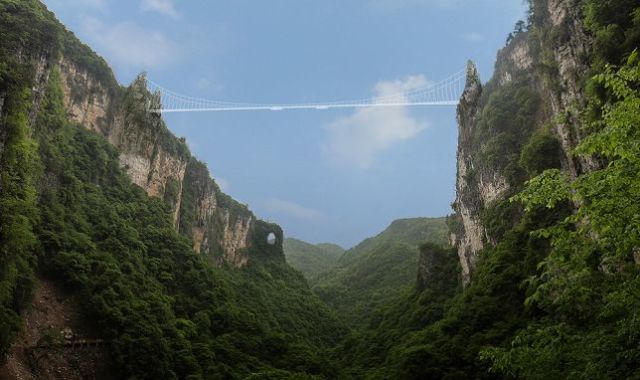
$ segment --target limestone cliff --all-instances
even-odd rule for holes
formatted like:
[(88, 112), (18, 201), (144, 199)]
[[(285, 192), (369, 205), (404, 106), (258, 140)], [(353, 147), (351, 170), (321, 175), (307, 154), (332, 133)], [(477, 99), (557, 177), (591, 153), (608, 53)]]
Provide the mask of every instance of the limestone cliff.
[[(457, 118), (459, 133), (457, 155), (456, 199), (453, 205), (456, 215), (456, 221), (451, 238), (453, 244), (457, 247), (462, 271), (463, 284), (468, 282), (480, 252), (486, 243), (492, 240), (488, 234), (482, 220), (483, 210), (500, 200), (507, 194), (518, 179), (514, 178), (514, 159), (523, 143), (536, 126), (531, 119), (526, 121), (528, 125), (521, 125), (517, 116), (509, 113), (504, 102), (511, 98), (525, 97), (532, 102), (526, 109), (522, 109), (521, 118), (539, 119), (540, 106), (534, 81), (529, 73), (532, 63), (527, 39), (520, 35), (499, 53), (494, 77), (486, 86), (482, 85), (475, 66), (469, 62), (467, 73), (467, 83), (457, 111)], [(521, 126), (530, 130), (520, 131)]]
[[(548, 0), (539, 2), (538, 11), (541, 15), (540, 28), (545, 30), (552, 37), (546, 40), (538, 39), (538, 49), (550, 55), (550, 70), (541, 75), (544, 95), (548, 100), (553, 117), (550, 121), (553, 125), (555, 133), (562, 145), (564, 152), (569, 152), (584, 136), (580, 128), (580, 120), (579, 110), (583, 108), (586, 102), (584, 97), (583, 84), (585, 74), (589, 69), (589, 56), (591, 49), (592, 39), (586, 32), (583, 20), (582, 9), (580, 2), (576, 0)], [(571, 175), (575, 175), (598, 168), (603, 164), (593, 158), (583, 157), (578, 158), (565, 154), (563, 158), (563, 166)]]
[(467, 82), (466, 87), (458, 107), (457, 118), (459, 129), (459, 138), (457, 156), (457, 173), (456, 188), (457, 196), (454, 206), (455, 211), (460, 223), (455, 231), (451, 235), (451, 241), (458, 249), (463, 278), (468, 278), (471, 268), (474, 264), (476, 259), (475, 253), (482, 248), (483, 232), (475, 210), (477, 189), (470, 189), (467, 179), (474, 169), (473, 155), (468, 150), (469, 146), (468, 142), (472, 136), (472, 129), (466, 126), (474, 124), (476, 115), (477, 105), (483, 89), (475, 65), (470, 61), (467, 68)]
[(249, 259), (245, 252), (251, 245), (251, 239), (254, 232), (255, 218), (246, 206), (239, 204), (223, 193), (212, 179), (206, 166), (195, 159), (191, 159), (186, 168), (183, 192), (183, 200), (179, 211), (181, 215), (178, 227), (180, 232), (193, 237), (195, 251), (209, 254), (221, 263), (225, 262), (235, 266), (244, 266)]
[[(81, 43), (69, 31), (63, 38), (63, 45), (60, 55), (45, 51), (40, 56), (24, 58), (35, 62), (33, 98), (31, 110), (32, 122), (38, 112), (40, 101), (53, 70), (58, 70), (69, 120), (103, 136), (120, 151), (120, 163), (133, 182), (145, 190), (149, 196), (162, 198), (171, 209), (175, 228), (193, 241), (194, 251), (210, 254), (217, 263), (240, 267), (247, 264), (256, 240), (266, 239), (267, 232), (256, 229), (257, 220), (250, 210), (221, 192), (206, 167), (191, 156), (184, 139), (175, 137), (168, 129), (160, 114), (148, 112), (159, 105), (159, 97), (147, 91), (145, 78), (142, 74), (127, 88), (120, 86), (106, 63), (86, 46)], [(282, 244), (282, 233), (275, 225), (271, 232), (277, 232), (278, 246)], [(0, 95), (0, 108), (3, 103), (4, 96)], [(0, 149), (2, 149), (2, 136), (0, 136)], [(281, 251), (277, 256), (284, 260)], [(262, 234), (258, 239), (256, 233)]]
[(581, 138), (578, 111), (585, 103), (582, 87), (587, 70), (590, 39), (585, 30), (578, 0), (537, 0), (532, 2), (532, 14), (528, 31), (524, 29), (512, 37), (498, 54), (493, 77), (483, 87), (473, 65), (469, 64), (467, 85), (457, 110), (459, 133), (457, 157), (456, 199), (453, 206), (456, 213), (450, 238), (457, 248), (465, 285), (469, 281), (483, 248), (488, 244), (495, 244), (500, 235), (489, 226), (499, 218), (517, 219), (516, 210), (507, 215), (494, 212), (497, 208), (503, 210), (508, 199), (532, 173), (528, 173), (520, 155), (534, 134), (548, 134), (560, 144), (559, 162), (562, 169), (572, 175), (598, 167), (599, 163), (593, 159), (576, 159), (569, 153)]

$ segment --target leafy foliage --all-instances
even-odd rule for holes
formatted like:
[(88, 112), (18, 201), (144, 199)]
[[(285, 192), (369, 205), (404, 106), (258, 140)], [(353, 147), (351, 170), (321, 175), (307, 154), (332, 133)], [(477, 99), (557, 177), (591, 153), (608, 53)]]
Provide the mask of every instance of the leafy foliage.
[(0, 158), (0, 354), (6, 353), (12, 338), (20, 325), (17, 313), (28, 300), (33, 283), (33, 252), (37, 245), (36, 235), (32, 232), (34, 224), (38, 222), (37, 195), (35, 184), (39, 169), (39, 158), (37, 154), (37, 143), (29, 136), (28, 125), (28, 100), (31, 96), (28, 87), (11, 82), (10, 78), (4, 77), (2, 82), (9, 81), (8, 92), (4, 100), (3, 113), (0, 123), (3, 131), (3, 145)]
[(559, 169), (561, 166), (561, 146), (559, 141), (548, 133), (538, 132), (533, 135), (522, 149), (519, 162), (520, 165), (527, 173), (531, 177), (536, 175), (547, 169)]
[[(324, 305), (311, 293), (302, 277), (280, 261), (260, 261), (243, 271), (216, 269), (206, 258), (195, 254), (187, 240), (174, 231), (169, 211), (163, 200), (148, 198), (142, 190), (132, 184), (120, 168), (117, 153), (106, 141), (81, 127), (68, 124), (64, 118), (61, 94), (54, 74), (35, 128), (40, 144), (40, 155), (47, 174), (41, 179), (49, 185), (41, 188), (39, 208), (42, 220), (36, 225), (39, 265), (48, 275), (60, 280), (80, 293), (87, 315), (110, 342), (116, 366), (126, 375), (140, 378), (237, 377), (256, 371), (275, 368), (294, 372), (327, 373), (332, 367), (323, 361), (322, 347), (334, 345), (340, 328)], [(295, 361), (289, 356), (290, 352), (297, 352)]]
[[(44, 49), (44, 58), (56, 63), (63, 50), (78, 48), (58, 45), (56, 41), (76, 42), (39, 2), (1, 0), (0, 4), (1, 52), (0, 77), (2, 105), (0, 142), (0, 353), (5, 354), (20, 325), (19, 313), (29, 299), (36, 275), (49, 277), (69, 288), (81, 300), (85, 319), (94, 323), (96, 332), (108, 342), (114, 367), (122, 378), (152, 378), (175, 379), (268, 377), (293, 378), (336, 377), (339, 370), (329, 362), (327, 350), (337, 344), (345, 330), (333, 314), (310, 290), (303, 277), (284, 262), (280, 245), (267, 247), (265, 242), (256, 243), (250, 256), (258, 258), (244, 269), (216, 268), (208, 257), (193, 252), (191, 242), (174, 230), (171, 213), (164, 199), (149, 198), (143, 190), (132, 184), (120, 165), (117, 151), (102, 137), (68, 121), (58, 69), (52, 67), (38, 108), (32, 108), (35, 62), (41, 58), (39, 49)], [(189, 159), (188, 150), (164, 128), (166, 133), (158, 136), (171, 152)], [(135, 98), (143, 103), (145, 93), (135, 90), (135, 85), (125, 93), (124, 106), (134, 107)], [(147, 116), (130, 112), (143, 127), (158, 122)], [(259, 222), (255, 225), (256, 232), (279, 231), (275, 225)], [(169, 184), (168, 198), (177, 196), (179, 185)], [(220, 199), (225, 205), (243, 208), (228, 197)], [(94, 62), (99, 76), (100, 59), (85, 56), (87, 62)], [(92, 52), (81, 47), (76, 58)], [(33, 24), (17, 21), (33, 18)]]
[[(534, 132), (532, 120), (525, 118), (511, 124), (505, 115), (513, 115), (528, 96), (491, 103), (495, 91), (489, 83), (482, 100), (483, 114), (476, 130), (478, 146), (470, 151), (483, 153), (484, 164), (492, 165), (492, 153), (510, 163), (494, 167), (507, 173), (509, 165), (524, 170), (512, 183), (516, 195), (512, 200), (500, 200), (483, 211), (482, 220), (491, 242), (482, 252), (471, 282), (464, 290), (448, 294), (444, 299), (441, 317), (414, 323), (391, 318), (365, 330), (344, 344), (345, 361), (358, 363), (352, 377), (372, 379), (401, 378), (405, 379), (512, 378), (540, 379), (557, 378), (638, 378), (639, 341), (638, 306), (639, 211), (637, 206), (639, 177), (639, 68), (637, 54), (629, 50), (636, 46), (620, 42), (634, 39), (638, 2), (583, 0), (587, 24), (604, 46), (595, 45), (590, 59), (594, 62), (594, 79), (586, 84), (590, 97), (588, 109), (582, 111), (586, 137), (576, 149), (575, 154), (605, 159), (609, 166), (573, 178), (561, 171), (557, 153), (558, 143), (542, 128)], [(386, 317), (405, 314), (415, 306), (415, 300), (405, 298), (386, 305)], [(534, 24), (545, 22), (547, 7), (544, 1), (533, 1), (530, 19)], [(529, 33), (542, 41), (567, 38), (561, 31), (541, 32), (536, 24)], [(544, 62), (547, 53), (543, 48), (538, 57), (543, 63), (535, 69), (543, 71), (553, 69)], [(606, 63), (620, 63), (622, 58), (626, 64), (621, 68), (605, 67)], [(535, 176), (522, 187), (526, 175)]]
[[(28, 301), (37, 275), (54, 278), (80, 295), (86, 316), (109, 343), (114, 363), (122, 378), (231, 378), (269, 379), (364, 378), (370, 379), (555, 378), (639, 378), (640, 242), (640, 95), (640, 59), (634, 50), (640, 42), (640, 7), (635, 0), (573, 0), (584, 12), (586, 25), (595, 42), (589, 57), (593, 78), (585, 86), (590, 106), (582, 113), (585, 127), (575, 154), (603, 159), (607, 166), (574, 178), (561, 171), (558, 142), (538, 123), (545, 104), (530, 73), (521, 73), (504, 87), (494, 80), (485, 87), (471, 149), (479, 154), (477, 170), (493, 169), (507, 177), (513, 192), (481, 211), (488, 241), (469, 285), (461, 290), (456, 252), (424, 241), (447, 245), (445, 220), (397, 220), (385, 232), (344, 253), (333, 270), (320, 276), (314, 290), (354, 328), (350, 332), (310, 289), (302, 275), (285, 264), (279, 243), (270, 247), (263, 239), (254, 241), (251, 264), (241, 270), (214, 266), (206, 255), (195, 255), (186, 236), (197, 224), (195, 200), (204, 189), (213, 189), (220, 204), (239, 216), (249, 212), (245, 206), (222, 194), (203, 164), (192, 158), (183, 142), (171, 135), (161, 120), (144, 112), (145, 102), (158, 101), (144, 89), (142, 76), (128, 89), (119, 89), (106, 63), (62, 27), (39, 1), (0, 0), (0, 127), (0, 354), (5, 354), (20, 325), (19, 313)], [(32, 109), (36, 59), (56, 61), (62, 56), (74, 60), (116, 92), (134, 124), (148, 127), (145, 133), (156, 134), (161, 147), (189, 162), (182, 194), (177, 183), (169, 183), (164, 200), (150, 198), (130, 181), (120, 167), (118, 153), (104, 139), (67, 120), (57, 71), (53, 69), (39, 109)], [(543, 0), (533, 0), (528, 25), (519, 22), (512, 45), (531, 37), (537, 74), (557, 71), (545, 45), (565, 41), (572, 33), (568, 24), (545, 28), (548, 6)], [(169, 208), (181, 194), (179, 233), (174, 230)], [(281, 232), (276, 225), (260, 222), (255, 224), (256, 236), (265, 231)]]
[(569, 200), (579, 205), (576, 212), (558, 223), (534, 232), (550, 240), (552, 248), (550, 254), (540, 265), (541, 271), (527, 282), (532, 291), (526, 302), (547, 311), (548, 317), (539, 323), (521, 331), (514, 340), (511, 349), (487, 349), (483, 355), (493, 363), (493, 370), (529, 378), (540, 378), (536, 373), (556, 373), (558, 377), (593, 378), (619, 378), (639, 375), (637, 364), (639, 356), (638, 323), (635, 311), (639, 308), (638, 288), (640, 272), (636, 263), (640, 241), (640, 211), (637, 200), (640, 195), (640, 147), (639, 143), (640, 109), (640, 96), (637, 90), (640, 83), (640, 64), (638, 53), (634, 52), (623, 67), (616, 71), (610, 68), (594, 78), (610, 92), (610, 101), (603, 105), (603, 118), (594, 122), (592, 127), (595, 131), (576, 148), (577, 154), (600, 154), (609, 160), (608, 167), (570, 179), (563, 176), (556, 170), (548, 171), (529, 181), (527, 188), (515, 198), (525, 203), (527, 211), (541, 206), (552, 207), (558, 202)]

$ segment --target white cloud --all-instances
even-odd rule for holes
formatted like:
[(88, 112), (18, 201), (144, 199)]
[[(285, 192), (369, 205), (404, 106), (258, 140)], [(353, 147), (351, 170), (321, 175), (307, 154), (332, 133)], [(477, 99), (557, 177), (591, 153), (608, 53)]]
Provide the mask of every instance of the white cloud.
[(148, 12), (155, 12), (175, 18), (179, 18), (179, 14), (176, 10), (174, 5), (173, 0), (142, 0), (141, 6), (141, 10)]
[[(359, 109), (349, 116), (337, 120), (325, 127), (329, 132), (328, 140), (321, 144), (321, 149), (334, 163), (357, 168), (362, 170), (367, 169), (373, 164), (376, 155), (388, 149), (395, 144), (408, 140), (418, 135), (426, 127), (426, 123), (412, 118), (407, 107), (392, 107), (368, 108)], [(424, 87), (430, 83), (421, 75), (408, 77), (404, 80), (379, 82), (375, 87), (376, 99), (388, 98), (393, 96), (394, 101), (400, 103), (407, 101), (406, 96), (401, 94)]]
[(222, 177), (218, 177), (214, 179), (216, 180), (215, 181), (223, 192), (227, 193), (229, 190), (231, 186), (229, 181)]
[(53, 7), (60, 6), (72, 7), (75, 9), (81, 9), (79, 8), (98, 10), (104, 12), (108, 10), (108, 5), (106, 0), (50, 0), (45, 2), (45, 4), (55, 6)]
[(160, 32), (145, 29), (133, 22), (123, 22), (108, 26), (95, 18), (87, 17), (83, 22), (85, 31), (89, 34), (94, 41), (108, 53), (109, 58), (123, 64), (136, 66), (136, 68), (145, 68), (161, 66), (173, 62), (179, 55), (177, 51), (177, 45)]
[(475, 32), (471, 32), (471, 33), (464, 34), (463, 37), (466, 41), (474, 43), (481, 42), (485, 40), (485, 39), (484, 35)]
[(270, 211), (270, 212), (284, 214), (291, 217), (298, 219), (311, 220), (316, 220), (322, 218), (323, 214), (319, 211), (314, 209), (304, 207), (295, 203), (283, 200), (273, 198), (266, 201), (265, 204), (266, 209)]

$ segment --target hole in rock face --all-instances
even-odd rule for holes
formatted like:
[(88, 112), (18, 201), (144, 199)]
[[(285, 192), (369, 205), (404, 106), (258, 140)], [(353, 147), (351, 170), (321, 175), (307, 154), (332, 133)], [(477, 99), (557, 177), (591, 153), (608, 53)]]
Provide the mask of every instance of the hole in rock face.
[(275, 245), (276, 241), (276, 236), (272, 231), (267, 237), (267, 243), (270, 245)]

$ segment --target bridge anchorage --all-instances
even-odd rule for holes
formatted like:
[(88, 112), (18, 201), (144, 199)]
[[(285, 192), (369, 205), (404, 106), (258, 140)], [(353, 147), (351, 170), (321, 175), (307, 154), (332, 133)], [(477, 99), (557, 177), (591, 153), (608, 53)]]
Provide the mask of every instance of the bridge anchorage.
[(346, 108), (396, 107), (401, 106), (456, 106), (465, 89), (467, 77), (470, 72), (476, 72), (472, 62), (468, 62), (467, 67), (438, 82), (429, 84), (421, 88), (381, 97), (372, 97), (363, 99), (338, 101), (303, 103), (274, 103), (270, 104), (256, 103), (228, 102), (191, 97), (177, 93), (163, 87), (147, 78), (147, 88), (159, 101), (159, 108), (153, 108), (149, 111), (156, 113), (241, 111), (258, 111), (263, 110), (272, 111), (295, 110), (322, 110)]

